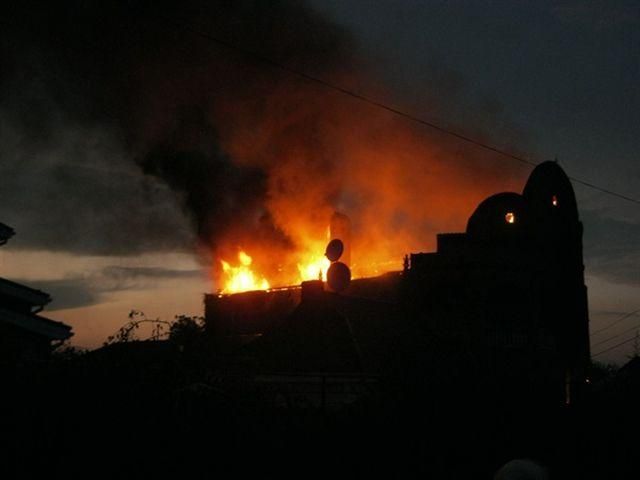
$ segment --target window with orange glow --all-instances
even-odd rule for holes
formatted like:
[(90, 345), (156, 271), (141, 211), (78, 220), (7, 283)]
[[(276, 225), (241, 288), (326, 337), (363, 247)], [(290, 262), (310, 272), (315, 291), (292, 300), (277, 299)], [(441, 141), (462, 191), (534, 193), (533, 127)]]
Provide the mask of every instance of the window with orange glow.
[(505, 221), (510, 224), (516, 223), (515, 222), (515, 214), (512, 212), (507, 212), (505, 216)]

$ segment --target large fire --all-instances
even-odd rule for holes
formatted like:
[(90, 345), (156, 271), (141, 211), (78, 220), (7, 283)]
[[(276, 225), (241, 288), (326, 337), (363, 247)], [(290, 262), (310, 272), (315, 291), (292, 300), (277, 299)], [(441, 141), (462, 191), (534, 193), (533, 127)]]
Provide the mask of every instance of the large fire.
[(330, 261), (326, 257), (322, 256), (322, 257), (310, 257), (307, 262), (300, 263), (297, 265), (299, 274), (300, 281), (311, 280), (313, 279), (326, 280), (327, 271), (330, 265)]
[[(269, 290), (271, 286), (270, 282), (259, 272), (253, 267), (253, 258), (243, 250), (239, 250), (237, 258), (238, 262), (236, 266), (227, 261), (221, 260), (223, 278), (221, 279), (222, 283), (221, 293), (227, 294), (258, 290)], [(284, 276), (291, 279), (287, 286), (298, 284), (307, 280), (326, 280), (327, 271), (330, 265), (330, 261), (323, 255), (319, 254), (316, 255), (310, 254), (307, 257), (302, 259), (297, 265), (297, 271)]]
[[(326, 276), (328, 262), (324, 257), (326, 224), (337, 209), (354, 219), (348, 264), (355, 279), (402, 269), (402, 257), (409, 252), (433, 250), (436, 233), (462, 231), (478, 202), (497, 191), (519, 189), (527, 176), (518, 162), (504, 163), (504, 158), (453, 137), (310, 81), (235, 55), (212, 55), (210, 45), (185, 30), (184, 36), (161, 36), (151, 27), (135, 35), (159, 48), (127, 51), (109, 79), (127, 87), (125, 95), (137, 101), (122, 103), (114, 120), (127, 135), (123, 147), (145, 175), (158, 179), (177, 195), (195, 229), (198, 250), (211, 265), (213, 289), (226, 293), (298, 285), (302, 281)], [(351, 33), (298, 2), (211, 2), (194, 10), (196, 24), (206, 19), (207, 28), (243, 48), (282, 62), (292, 68), (391, 105), (401, 101), (403, 95), (376, 75), (376, 63), (364, 58)], [(438, 82), (442, 75), (434, 76), (409, 105), (410, 110), (430, 118), (450, 119), (455, 130), (505, 148), (528, 143), (520, 127), (511, 124), (491, 102), (476, 102), (477, 111), (465, 104), (470, 95), (455, 75), (452, 82)], [(177, 211), (158, 229), (172, 235), (161, 245), (172, 246), (187, 240)], [(236, 25), (255, 33), (251, 36), (237, 36)], [(164, 199), (164, 188), (152, 188), (153, 198)], [(162, 57), (147, 52), (164, 51)], [(259, 37), (260, 45), (250, 44)]]
[(224, 275), (224, 286), (221, 291), (223, 293), (233, 293), (254, 290), (266, 290), (270, 287), (269, 283), (264, 277), (260, 278), (261, 277), (252, 271), (251, 265), (253, 261), (252, 257), (240, 249), (238, 256), (239, 265), (233, 266), (225, 260), (221, 260), (222, 267)]

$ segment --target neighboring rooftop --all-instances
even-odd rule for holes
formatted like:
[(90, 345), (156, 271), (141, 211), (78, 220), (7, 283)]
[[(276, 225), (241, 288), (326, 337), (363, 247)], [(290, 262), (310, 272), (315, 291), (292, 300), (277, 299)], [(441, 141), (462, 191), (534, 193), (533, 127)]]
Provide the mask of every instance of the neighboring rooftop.
[[(25, 333), (29, 332), (32, 338), (37, 338), (36, 345), (42, 344), (41, 339), (46, 339), (47, 344), (52, 341), (62, 341), (70, 338), (73, 334), (69, 325), (36, 315), (52, 299), (48, 293), (0, 277), (0, 323), (3, 327), (3, 336), (8, 333), (21, 331)], [(15, 233), (14, 229), (0, 222), (0, 245), (5, 244)], [(15, 347), (17, 339), (10, 335), (4, 339)], [(25, 351), (29, 350), (29, 344), (21, 347)]]
[(47, 318), (32, 314), (26, 314), (17, 312), (0, 307), (0, 322), (28, 331), (51, 340), (65, 340), (73, 336), (72, 327), (61, 322), (51, 320)]
[(0, 245), (2, 245), (6, 243), (15, 233), (14, 229), (5, 224), (4, 224), (0, 222)]
[(4, 278), (0, 278), (0, 298), (4, 298), (5, 300), (14, 299), (32, 306), (42, 307), (51, 301), (50, 295), (40, 290), (34, 289), (25, 285), (10, 281)]

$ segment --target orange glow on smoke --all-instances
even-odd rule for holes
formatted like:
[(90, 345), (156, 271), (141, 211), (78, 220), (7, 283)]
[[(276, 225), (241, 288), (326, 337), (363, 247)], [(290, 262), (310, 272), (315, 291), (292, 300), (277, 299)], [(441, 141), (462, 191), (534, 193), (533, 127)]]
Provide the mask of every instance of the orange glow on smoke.
[[(238, 167), (256, 169), (264, 174), (264, 191), (255, 210), (234, 217), (205, 249), (215, 257), (212, 279), (215, 288), (227, 292), (238, 291), (229, 274), (220, 268), (220, 259), (236, 258), (238, 244), (254, 259), (249, 270), (253, 275), (252, 288), (260, 288), (262, 279), (272, 288), (299, 285), (301, 281), (318, 279), (321, 273), (324, 281), (329, 263), (324, 254), (328, 240), (326, 230), (335, 211), (343, 213), (351, 219), (351, 231), (349, 263), (353, 278), (363, 278), (401, 270), (403, 257), (406, 253), (434, 251), (437, 232), (464, 232), (469, 217), (484, 198), (501, 191), (518, 191), (528, 172), (516, 165), (511, 167), (494, 154), (412, 124), (389, 113), (349, 101), (338, 95), (295, 80), (261, 81), (256, 77), (243, 95), (224, 95), (214, 101), (210, 117), (216, 128), (221, 148)], [(358, 85), (359, 75), (342, 77), (342, 72), (335, 72), (336, 83)]]
[[(136, 79), (145, 87), (140, 99), (145, 115), (135, 116), (140, 125), (134, 125), (148, 144), (169, 145), (171, 152), (222, 152), (233, 166), (228, 175), (214, 163), (208, 171), (221, 172), (220, 182), (236, 181), (235, 168), (255, 172), (261, 180), (259, 190), (242, 192), (243, 183), (230, 187), (236, 195), (220, 198), (211, 214), (215, 228), (198, 244), (211, 267), (213, 289), (227, 292), (296, 285), (302, 280), (315, 279), (329, 266), (323, 255), (328, 239), (324, 234), (335, 210), (348, 215), (352, 223), (349, 264), (354, 279), (400, 270), (405, 253), (435, 251), (437, 232), (463, 232), (469, 217), (484, 198), (501, 191), (519, 191), (530, 171), (516, 162), (507, 163), (497, 154), (427, 128), (315, 84), (227, 56), (205, 54), (187, 74), (172, 70), (170, 80), (153, 73), (173, 64), (163, 57), (137, 71)], [(308, 65), (297, 52), (296, 22), (289, 22), (283, 36), (264, 45), (265, 53), (279, 58), (293, 47), (292, 62), (295, 67), (385, 102), (395, 103), (397, 99), (380, 78), (376, 78), (341, 39), (328, 50), (320, 35), (309, 45), (324, 53)], [(460, 110), (466, 112), (454, 128), (489, 144), (516, 145), (528, 143), (518, 128), (493, 110), (467, 111), (463, 102), (467, 93), (457, 80), (447, 96), (425, 91), (411, 107), (434, 118), (455, 118)], [(245, 266), (237, 258), (239, 244), (253, 261)], [(195, 105), (203, 118), (181, 117)], [(211, 183), (211, 198), (217, 199), (217, 183)], [(205, 147), (215, 137), (215, 148)]]
[(260, 280), (258, 275), (251, 270), (252, 258), (248, 254), (241, 250), (238, 253), (238, 260), (240, 264), (236, 266), (232, 266), (228, 261), (221, 260), (224, 278), (224, 287), (221, 293), (234, 293), (255, 290), (267, 290), (269, 287), (269, 283), (263, 276)]

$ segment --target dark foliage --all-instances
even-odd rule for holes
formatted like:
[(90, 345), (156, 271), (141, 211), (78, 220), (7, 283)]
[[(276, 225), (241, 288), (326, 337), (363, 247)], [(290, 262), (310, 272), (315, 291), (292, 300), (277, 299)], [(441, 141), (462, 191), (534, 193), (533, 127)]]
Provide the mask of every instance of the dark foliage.
[(96, 472), (122, 477), (168, 475), (184, 478), (235, 474), (268, 476), (330, 475), (336, 477), (380, 475), (404, 475), (431, 478), (488, 478), (505, 462), (514, 458), (532, 458), (549, 468), (553, 478), (623, 478), (634, 465), (632, 446), (621, 436), (620, 421), (630, 433), (637, 428), (634, 412), (640, 384), (632, 371), (625, 376), (596, 364), (593, 378), (608, 378), (604, 388), (592, 389), (583, 405), (570, 408), (547, 408), (534, 404), (493, 403), (477, 394), (483, 388), (449, 362), (450, 370), (425, 378), (425, 370), (434, 371), (420, 352), (395, 358), (401, 368), (379, 379), (378, 386), (355, 402), (336, 408), (270, 403), (249, 374), (242, 375), (236, 364), (242, 348), (231, 355), (205, 337), (200, 319), (180, 315), (169, 327), (168, 340), (139, 341), (124, 336), (93, 352), (82, 352), (62, 347), (50, 363), (5, 373), (2, 415), (3, 435), (10, 445), (3, 468), (22, 478), (56, 470), (72, 476)]

